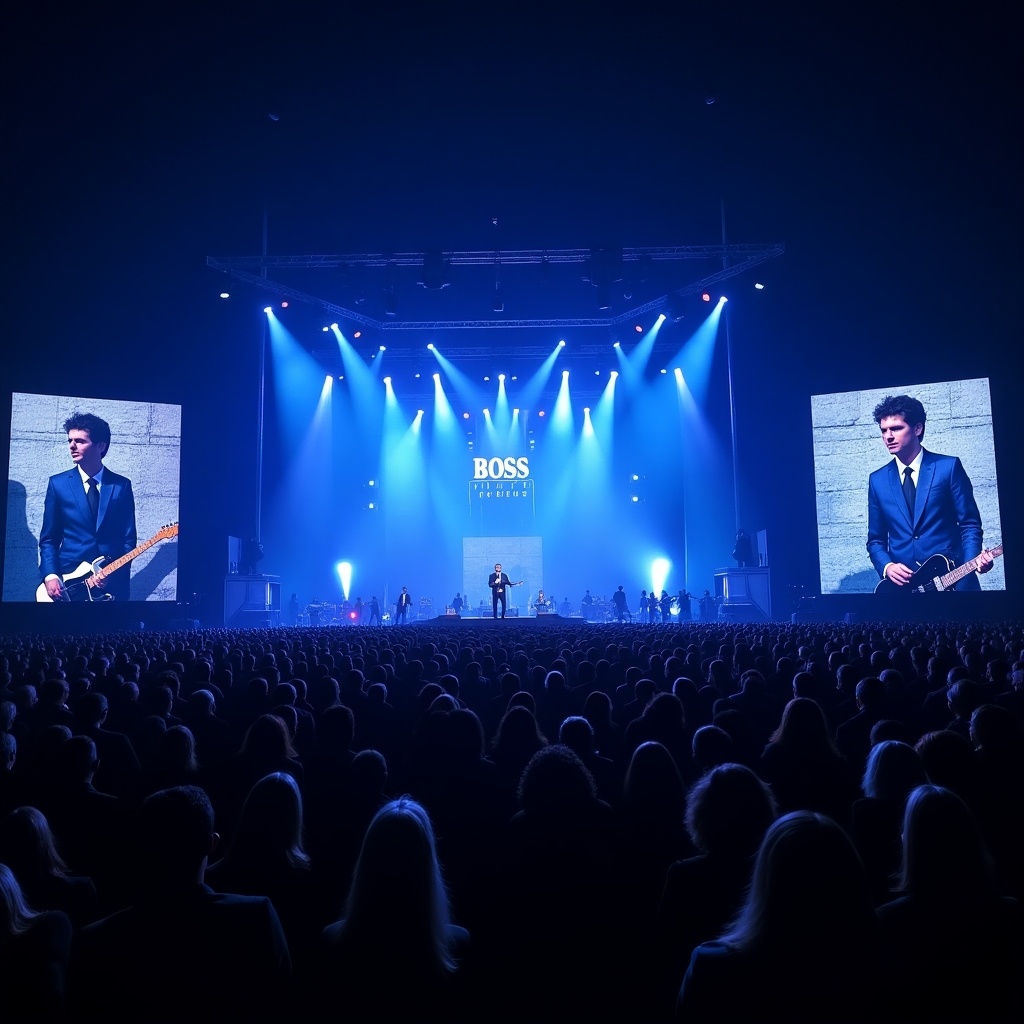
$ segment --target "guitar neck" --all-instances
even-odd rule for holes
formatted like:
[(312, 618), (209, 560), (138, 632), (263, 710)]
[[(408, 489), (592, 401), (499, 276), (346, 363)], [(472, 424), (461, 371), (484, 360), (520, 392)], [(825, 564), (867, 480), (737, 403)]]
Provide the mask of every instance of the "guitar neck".
[[(973, 572), (977, 571), (980, 566), (979, 558), (974, 558), (953, 570), (939, 578), (944, 589), (956, 583)], [(1002, 556), (1003, 551), (1003, 545), (1001, 544), (989, 551), (994, 558)]]
[(157, 543), (162, 538), (159, 534), (123, 555), (114, 561), (104, 566), (96, 573), (85, 581), (89, 587), (95, 587), (109, 575), (121, 567), (125, 565)]

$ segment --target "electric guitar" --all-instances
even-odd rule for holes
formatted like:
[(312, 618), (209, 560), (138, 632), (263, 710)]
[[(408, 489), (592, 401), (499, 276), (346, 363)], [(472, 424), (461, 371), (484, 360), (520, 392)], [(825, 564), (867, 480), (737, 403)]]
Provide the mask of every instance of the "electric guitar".
[[(972, 559), (957, 568), (946, 555), (936, 554), (928, 558), (914, 573), (909, 581), (901, 586), (886, 578), (881, 579), (873, 591), (877, 594), (887, 594), (900, 592), (923, 593), (936, 593), (950, 590), (960, 580), (979, 569), (980, 565), (980, 557)], [(988, 551), (996, 558), (1003, 554), (1003, 545), (1001, 544)]]
[[(178, 536), (179, 528), (177, 522), (165, 526), (153, 537), (108, 564), (105, 557), (100, 557), (91, 563), (83, 561), (76, 569), (62, 577), (63, 594), (57, 601), (73, 602), (112, 600), (114, 596), (103, 593), (102, 584), (111, 574), (127, 564), (161, 540), (172, 538)], [(53, 603), (55, 599), (51, 598), (43, 582), (36, 590), (36, 601), (42, 603)]]

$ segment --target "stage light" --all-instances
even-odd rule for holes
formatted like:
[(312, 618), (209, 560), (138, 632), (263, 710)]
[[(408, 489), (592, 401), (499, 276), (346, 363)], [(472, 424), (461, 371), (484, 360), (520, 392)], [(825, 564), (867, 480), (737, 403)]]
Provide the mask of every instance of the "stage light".
[(379, 346), (379, 351), (382, 352), (386, 351), (386, 346), (382, 345)]
[(346, 561), (339, 561), (336, 566), (337, 573), (343, 592), (345, 599), (348, 599), (351, 585), (352, 573), (352, 566), (350, 562)]
[(765, 286), (764, 284), (760, 282), (756, 282), (754, 286), (756, 290), (764, 290)]
[(503, 373), (498, 375), (498, 378), (500, 382), (504, 382), (506, 378), (505, 374)]
[(428, 343), (427, 348), (428, 350), (433, 351), (434, 351), (435, 347), (433, 343)]
[(268, 306), (264, 307), (263, 312), (268, 314), (273, 312), (273, 311), (271, 306)]
[(329, 332), (330, 328), (328, 326), (324, 326), (321, 330), (325, 333)]
[(288, 308), (289, 304), (287, 300), (281, 302), (281, 308)]
[(563, 369), (562, 374), (563, 379), (567, 379), (569, 375), (569, 371), (568, 370), (564, 370)]
[(483, 378), (484, 382), (490, 382), (490, 376), (486, 374)]
[(361, 338), (362, 334), (361, 330), (356, 330), (353, 335), (354, 339), (358, 339)]
[(707, 291), (703, 291), (701, 295), (702, 300), (706, 302), (710, 302), (710, 293)]
[(560, 348), (564, 348), (566, 344), (564, 340), (560, 340), (558, 344), (559, 349)]
[(439, 382), (440, 380), (440, 376), (439, 372), (436, 372), (432, 374), (432, 378), (435, 382)]
[(631, 476), (631, 480), (635, 482), (639, 480), (639, 475), (637, 474), (632, 474)]
[(638, 495), (631, 495), (630, 499), (632, 503), (639, 503), (639, 499), (640, 500)]
[(591, 411), (589, 407), (584, 407), (583, 411), (585, 415), (589, 416)]
[(594, 373), (596, 376), (600, 376), (600, 370), (595, 370)]
[(226, 291), (222, 291), (222, 292), (218, 294), (221, 299), (226, 299), (230, 298), (230, 293)]
[(467, 412), (463, 412), (462, 416), (464, 420), (468, 420), (470, 418), (470, 414)]
[(617, 349), (621, 349), (621, 345), (619, 341), (615, 341), (613, 344), (613, 348)]
[(663, 322), (666, 320), (666, 316), (664, 313), (660, 313), (658, 317), (658, 322)]
[(383, 378), (383, 382), (387, 385), (390, 386), (392, 382), (392, 380), (391, 376), (387, 376)]
[(667, 369), (666, 368), (662, 368), (659, 372), (661, 374), (665, 374), (667, 373)]
[(369, 502), (367, 506), (368, 510), (373, 510), (376, 508), (376, 504), (373, 502)]
[(643, 333), (643, 326), (640, 324), (636, 324), (634, 327), (635, 332), (638, 333)]
[(615, 379), (619, 376), (619, 372), (616, 370), (612, 370), (610, 374), (610, 379)]
[(728, 298), (725, 296), (721, 296), (719, 302), (723, 304), (727, 302)]
[(368, 481), (368, 486), (372, 487), (375, 486), (375, 480), (372, 479)]
[(543, 417), (546, 415), (544, 410), (540, 410), (538, 413), (538, 416)]
[(330, 325), (330, 328), (334, 330), (338, 330), (339, 328), (339, 324), (335, 322)]
[[(414, 378), (416, 379), (420, 379), (422, 374), (418, 371), (414, 373)], [(437, 377), (436, 373), (434, 376)]]

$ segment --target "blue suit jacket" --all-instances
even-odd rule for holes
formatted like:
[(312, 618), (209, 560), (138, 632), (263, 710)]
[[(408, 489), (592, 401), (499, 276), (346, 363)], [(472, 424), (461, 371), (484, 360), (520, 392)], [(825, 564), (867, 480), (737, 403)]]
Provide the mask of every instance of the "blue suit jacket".
[[(959, 458), (924, 451), (915, 500), (913, 523), (905, 503), (898, 461), (894, 459), (869, 476), (868, 534), (867, 549), (873, 565), (880, 576), (888, 562), (899, 562), (915, 569), (933, 554), (944, 554), (958, 565), (978, 555), (982, 549), (982, 523), (971, 482)], [(959, 583), (957, 589), (981, 589), (977, 574), (971, 574)]]
[[(79, 470), (75, 467), (49, 478), (44, 504), (43, 520), (39, 540), (41, 574), (43, 578), (52, 573), (62, 576), (76, 569), (82, 561), (91, 562), (101, 556), (110, 561), (137, 547), (135, 504), (131, 481), (104, 468), (97, 522), (94, 528)], [(129, 594), (130, 567), (125, 566), (109, 578), (107, 592), (120, 599), (127, 599)]]

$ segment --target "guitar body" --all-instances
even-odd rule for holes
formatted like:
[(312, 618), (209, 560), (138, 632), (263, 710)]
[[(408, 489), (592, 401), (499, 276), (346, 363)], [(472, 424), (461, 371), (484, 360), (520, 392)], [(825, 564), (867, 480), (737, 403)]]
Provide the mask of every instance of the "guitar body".
[[(65, 602), (88, 602), (96, 600), (113, 600), (112, 596), (104, 594), (101, 589), (94, 593), (94, 588), (88, 586), (86, 580), (98, 573), (107, 560), (102, 557), (91, 563), (83, 561), (73, 572), (62, 576), (62, 582), (64, 589), (64, 596), (57, 600)], [(43, 582), (37, 589), (35, 595), (36, 601), (40, 603), (55, 603), (46, 590), (46, 586)]]
[[(114, 599), (114, 595), (104, 592), (104, 582), (110, 575), (129, 563), (140, 554), (147, 550), (159, 541), (176, 537), (179, 531), (177, 522), (165, 526), (153, 537), (110, 562), (103, 556), (91, 563), (83, 561), (76, 570), (61, 577), (65, 593), (59, 600), (63, 602), (80, 602), (109, 601)], [(37, 588), (35, 596), (38, 603), (55, 603), (48, 593), (44, 582)], [(89, 585), (90, 579), (94, 585)]]
[(953, 572), (955, 565), (949, 558), (941, 554), (936, 554), (928, 558), (914, 573), (911, 579), (907, 584), (900, 586), (886, 578), (879, 581), (874, 590), (875, 594), (883, 595), (909, 593), (932, 593), (952, 591), (956, 585), (946, 587), (939, 582), (941, 577)]

